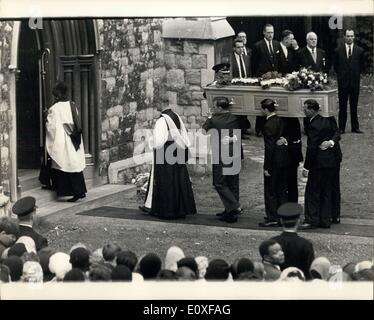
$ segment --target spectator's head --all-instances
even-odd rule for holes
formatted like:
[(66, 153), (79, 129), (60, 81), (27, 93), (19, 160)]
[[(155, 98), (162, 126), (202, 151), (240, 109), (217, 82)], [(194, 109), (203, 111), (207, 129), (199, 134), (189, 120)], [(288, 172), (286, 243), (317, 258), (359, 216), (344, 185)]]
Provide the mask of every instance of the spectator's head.
[(276, 101), (268, 98), (261, 100), (261, 107), (263, 111), (263, 112), (266, 116), (274, 112), (275, 112), (277, 105)]
[(41, 266), (38, 262), (34, 261), (26, 261), (23, 266), (23, 270), (22, 279), (23, 282), (38, 283), (42, 283), (43, 281), (43, 271)]
[(103, 254), (103, 248), (97, 248), (90, 256), (90, 264), (100, 263), (100, 262), (104, 261)]
[(90, 266), (89, 277), (90, 281), (95, 281), (93, 282), (102, 281), (111, 281), (111, 277), (112, 269), (107, 266), (103, 265), (105, 264), (95, 264)]
[(12, 212), (16, 215), (17, 215), (19, 222), (26, 223), (32, 225), (35, 212), (36, 212), (36, 199), (33, 197), (25, 197), (20, 199), (14, 204), (12, 208)]
[(231, 264), (230, 269), (230, 270), (233, 280), (236, 280), (238, 278), (238, 274), (237, 267), (240, 260), (239, 258), (237, 259)]
[(25, 252), (21, 257), (21, 258), (23, 262), (24, 263), (28, 261), (33, 261), (39, 263), (40, 261), (39, 262), (39, 257), (36, 253), (32, 252), (28, 253), (29, 252)]
[(266, 24), (263, 29), (263, 34), (266, 40), (271, 41), (273, 40), (274, 36), (274, 29), (273, 25), (269, 24)]
[(208, 258), (204, 256), (199, 256), (194, 258), (198, 266), (198, 278), (204, 278), (205, 274), (206, 274), (206, 270), (209, 264)]
[(185, 257), (184, 253), (182, 249), (176, 246), (171, 246), (167, 251), (165, 259), (165, 268), (166, 270), (170, 270), (176, 272), (177, 268), (177, 262), (181, 259)]
[(3, 264), (0, 264), (0, 283), (9, 283), (11, 280), (10, 271), (9, 267)]
[(132, 273), (130, 269), (127, 266), (123, 265), (118, 265), (112, 270), (112, 274), (111, 275), (112, 281), (132, 281)]
[(45, 247), (38, 251), (39, 262), (42, 268), (44, 277), (44, 281), (48, 281), (52, 279), (53, 277), (53, 275), (49, 268), (50, 257), (56, 252), (51, 248), (49, 247)]
[(230, 267), (226, 261), (222, 259), (215, 259), (211, 261), (210, 262), (205, 275), (205, 279), (209, 281), (223, 281), (228, 279), (230, 270)]
[(75, 244), (71, 247), (71, 248), (69, 252), (69, 254), (74, 250), (78, 248), (83, 248), (87, 250), (88, 251), (87, 247), (83, 243), (79, 242)]
[(178, 280), (196, 280), (197, 278), (196, 273), (192, 271), (189, 267), (185, 266), (181, 266), (183, 267), (178, 267), (176, 274)]
[(237, 38), (236, 38), (233, 43), (233, 49), (236, 54), (241, 55), (244, 53), (244, 48), (245, 44), (244, 43), (241, 39)]
[(18, 243), (23, 243), (25, 246), (28, 253), (32, 252), (36, 253), (36, 248), (35, 241), (30, 237), (26, 236), (22, 236), (15, 242)]
[(116, 244), (108, 244), (104, 246), (102, 252), (104, 260), (112, 263), (116, 257), (116, 256), (121, 250), (120, 246), (119, 246)]
[(373, 263), (372, 262), (367, 260), (368, 261), (362, 261), (356, 264), (354, 269), (354, 273), (357, 273), (363, 270), (370, 269), (373, 267)]
[(262, 279), (256, 273), (249, 271), (248, 272), (244, 272), (240, 274), (236, 280), (249, 281), (261, 281)]
[(140, 272), (145, 280), (156, 279), (157, 275), (161, 269), (161, 265), (162, 263), (160, 258), (154, 253), (150, 253), (148, 254), (147, 254), (140, 260), (139, 265)]
[(300, 215), (302, 214), (303, 210), (302, 206), (297, 203), (291, 202), (290, 202), (282, 204), (278, 209), (277, 212), (280, 218), (282, 225), (285, 229), (296, 229), (299, 223)]
[(312, 32), (308, 32), (310, 33), (307, 33), (306, 38), (307, 46), (312, 49), (316, 48), (317, 44), (317, 39), (318, 41), (316, 33)]
[(305, 281), (305, 277), (302, 271), (299, 269), (295, 267), (290, 267), (283, 270), (280, 276), (279, 281)]
[(3, 232), (6, 234), (11, 235), (17, 236), (19, 231), (19, 228), (18, 223), (10, 218), (5, 216), (0, 218), (0, 233)]
[(242, 258), (238, 261), (237, 268), (237, 275), (240, 276), (240, 274), (247, 272), (252, 272), (254, 271), (254, 267), (253, 263), (250, 259), (246, 258)]
[(167, 280), (165, 281), (172, 280), (177, 280), (178, 278), (176, 274), (176, 272), (169, 270), (164, 269), (160, 271), (157, 276), (157, 280)]
[(77, 268), (74, 268), (67, 272), (63, 279), (63, 282), (84, 282), (85, 280), (85, 276), (82, 270)]
[(67, 253), (57, 252), (52, 255), (49, 260), (49, 269), (51, 273), (55, 274), (57, 280), (59, 281), (63, 280), (67, 272), (71, 270), (72, 266), (70, 262), (70, 257)]
[(85, 272), (86, 271), (88, 271), (90, 263), (89, 262), (89, 254), (88, 250), (82, 247), (79, 247), (71, 251), (70, 256), (70, 262), (72, 266), (72, 268), (76, 268), (80, 269)]
[(330, 270), (331, 264), (329, 260), (327, 258), (323, 257), (319, 257), (315, 259), (314, 260), (310, 267), (310, 274), (313, 279), (317, 279), (328, 280), (330, 276)]
[(356, 263), (352, 262), (349, 262), (351, 263), (347, 263), (343, 268), (343, 271), (348, 274), (352, 279), (355, 271), (355, 269)]
[(245, 31), (240, 31), (239, 33), (238, 31), (237, 38), (237, 39), (241, 40), (244, 44), (244, 46), (246, 45), (247, 41), (247, 36)]
[(19, 281), (22, 275), (23, 271), (23, 263), (21, 258), (16, 256), (11, 256), (4, 260), (3, 263), (5, 265), (9, 268), (10, 272), (11, 280), (13, 282)]
[(180, 259), (177, 264), (178, 268), (178, 269), (182, 267), (186, 267), (190, 268), (195, 274), (197, 279), (199, 273), (198, 266), (194, 258), (192, 257), (187, 257)]
[(320, 107), (317, 101), (313, 99), (309, 99), (304, 102), (304, 113), (306, 117), (311, 118), (317, 115), (319, 111)]
[(265, 273), (265, 271), (264, 266), (262, 262), (254, 262), (254, 272), (259, 279), (262, 280), (264, 279), (266, 271)]
[(120, 251), (117, 255), (116, 260), (116, 264), (125, 266), (129, 268), (131, 272), (133, 272), (138, 261), (138, 259), (135, 253), (131, 251)]
[(273, 264), (279, 265), (284, 263), (284, 253), (279, 243), (274, 240), (275, 239), (269, 239), (271, 240), (266, 240), (261, 243), (259, 249), (260, 254), (263, 260)]
[(55, 98), (56, 102), (63, 101), (68, 101), (68, 87), (66, 83), (61, 81), (56, 83), (52, 91), (52, 93)]
[(294, 35), (292, 31), (287, 29), (285, 30), (283, 30), (281, 34), (281, 41), (284, 46), (289, 47), (290, 47), (293, 39), (294, 39)]
[(22, 243), (15, 243), (14, 245), (9, 248), (8, 253), (8, 257), (13, 256), (22, 257), (23, 254), (28, 252), (27, 251), (25, 245)]
[(374, 281), (374, 270), (372, 269), (363, 269), (356, 273), (355, 274), (355, 280), (358, 281)]
[(355, 37), (355, 33), (353, 29), (346, 29), (344, 32), (344, 40), (346, 44), (351, 45), (354, 41)]

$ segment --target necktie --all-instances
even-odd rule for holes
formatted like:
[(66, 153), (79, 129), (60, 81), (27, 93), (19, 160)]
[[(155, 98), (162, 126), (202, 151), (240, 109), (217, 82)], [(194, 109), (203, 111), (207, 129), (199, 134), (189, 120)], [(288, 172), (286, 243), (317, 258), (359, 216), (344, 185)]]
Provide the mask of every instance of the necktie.
[(351, 45), (347, 46), (349, 47), (348, 54), (348, 59), (350, 59), (352, 55), (352, 52)]
[(312, 55), (314, 62), (315, 64), (316, 62), (316, 52), (314, 47), (312, 50)]
[(273, 43), (269, 42), (269, 48), (270, 54), (272, 57), (274, 53), (273, 49), (272, 44)]
[(245, 66), (243, 58), (243, 55), (240, 55), (241, 72), (241, 78), (246, 78), (246, 73)]

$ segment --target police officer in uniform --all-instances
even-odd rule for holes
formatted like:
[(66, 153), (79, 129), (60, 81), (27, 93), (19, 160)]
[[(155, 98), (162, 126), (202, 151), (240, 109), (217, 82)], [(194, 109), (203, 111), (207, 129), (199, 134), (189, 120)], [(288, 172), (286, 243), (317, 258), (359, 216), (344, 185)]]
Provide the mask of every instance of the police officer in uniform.
[(300, 221), (300, 217), (303, 211), (302, 206), (297, 203), (291, 202), (287, 202), (279, 207), (277, 212), (283, 228), (283, 233), (273, 238), (276, 241), (280, 244), (285, 256), (285, 262), (279, 267), (283, 270), (289, 267), (296, 267), (303, 271), (306, 279), (310, 279), (309, 269), (314, 259), (314, 251), (313, 244), (308, 240), (298, 235), (297, 231)]
[(19, 225), (19, 237), (26, 236), (30, 237), (34, 240), (36, 247), (37, 251), (44, 247), (48, 247), (48, 242), (46, 238), (37, 233), (33, 228), (34, 219), (36, 212), (36, 199), (33, 197), (25, 197), (20, 199), (14, 204), (12, 208), (12, 212), (18, 217)]

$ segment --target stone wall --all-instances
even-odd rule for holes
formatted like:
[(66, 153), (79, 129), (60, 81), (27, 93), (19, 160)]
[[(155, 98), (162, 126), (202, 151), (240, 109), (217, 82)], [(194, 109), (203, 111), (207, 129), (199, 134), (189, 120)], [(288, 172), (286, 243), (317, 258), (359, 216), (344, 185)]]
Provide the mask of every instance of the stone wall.
[(0, 174), (0, 183), (4, 188), (4, 193), (8, 194), (10, 191), (9, 178), (10, 180), (10, 144), (9, 140), (11, 115), (10, 108), (10, 98), (9, 94), (10, 82), (9, 70), (8, 70), (11, 60), (11, 49), (13, 25), (13, 21), (0, 21), (0, 155), (1, 159)]
[(164, 85), (166, 74), (164, 62), (164, 43), (162, 37), (162, 25), (163, 19), (109, 19), (99, 21), (100, 42), (102, 46), (102, 85), (101, 106), (102, 128), (100, 166), (101, 175), (105, 176), (108, 165), (113, 162), (134, 156), (134, 150), (138, 153), (143, 153), (145, 146), (145, 142), (142, 136), (142, 129), (152, 128), (155, 120), (158, 116), (157, 108), (166, 104)]

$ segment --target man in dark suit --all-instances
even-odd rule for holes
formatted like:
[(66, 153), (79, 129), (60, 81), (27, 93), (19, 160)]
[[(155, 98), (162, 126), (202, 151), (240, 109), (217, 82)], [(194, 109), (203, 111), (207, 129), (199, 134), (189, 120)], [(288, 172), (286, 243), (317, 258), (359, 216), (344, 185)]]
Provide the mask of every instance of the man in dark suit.
[(238, 33), (236, 38), (242, 41), (244, 45), (243, 54), (246, 55), (251, 56), (252, 51), (251, 49), (247, 47), (247, 36), (245, 32), (243, 31), (238, 32)]
[(282, 117), (284, 125), (284, 129), (283, 134), (287, 141), (287, 147), (289, 155), (289, 162), (287, 168), (287, 198), (289, 202), (298, 202), (298, 169), (299, 165), (303, 160), (302, 148), (300, 123), (298, 118)]
[(336, 178), (342, 159), (342, 154), (339, 143), (340, 135), (336, 121), (334, 117), (322, 117), (319, 113), (319, 105), (317, 101), (313, 99), (305, 100), (304, 107), (304, 112), (310, 121), (308, 128), (307, 150), (304, 165), (303, 175), (308, 177), (305, 193), (305, 220), (302, 229), (329, 228), (333, 218), (332, 213), (336, 204), (336, 200), (333, 190), (335, 184), (334, 179)]
[[(251, 52), (247, 51), (246, 50), (247, 54), (244, 54), (244, 50), (246, 49), (242, 40), (237, 37), (234, 41), (233, 45), (232, 64), (231, 62), (232, 70), (232, 78), (248, 78), (252, 76), (251, 66), (250, 62), (250, 58)], [(243, 124), (242, 137), (244, 139), (249, 139), (249, 134), (248, 130), (251, 126), (247, 116), (239, 116)]]
[[(326, 52), (323, 49), (317, 48), (318, 36), (313, 32), (309, 32), (306, 36), (307, 46), (299, 50), (297, 56), (298, 70), (302, 67), (309, 68), (316, 72), (320, 72), (327, 73), (329, 69)], [(304, 133), (307, 134), (307, 130), (308, 122), (307, 118), (303, 118), (304, 129)]]
[(208, 117), (202, 128), (211, 136), (212, 158), (213, 184), (217, 192), (220, 197), (225, 209), (222, 213), (216, 215), (221, 216), (220, 220), (231, 223), (237, 221), (237, 216), (243, 213), (242, 209), (239, 202), (239, 175), (241, 167), (242, 154), (241, 137), (241, 121), (238, 116), (231, 114), (229, 110), (230, 103), (227, 97), (215, 97), (213, 102), (215, 106), (213, 115)]
[(24, 197), (17, 201), (14, 205), (12, 209), (13, 213), (17, 215), (19, 222), (19, 234), (18, 232), (19, 237), (24, 236), (30, 237), (34, 240), (36, 247), (37, 252), (42, 248), (48, 246), (48, 242), (47, 239), (40, 235), (33, 229), (34, 217), (36, 213), (36, 202), (35, 198), (31, 197)]
[(278, 280), (281, 274), (281, 270), (280, 265), (284, 263), (285, 259), (285, 256), (281, 246), (278, 242), (273, 239), (269, 239), (262, 242), (259, 248), (259, 252), (262, 258), (262, 262), (264, 267), (265, 273), (265, 278), (264, 276), (265, 281), (274, 281)]
[[(264, 39), (260, 40), (254, 45), (252, 59), (252, 65), (253, 73), (255, 77), (260, 77), (264, 74), (270, 71), (278, 71), (278, 58), (280, 50), (280, 46), (279, 41), (273, 40), (274, 34), (274, 27), (270, 24), (266, 24), (263, 29)], [(265, 117), (256, 116), (256, 120), (255, 129), (257, 136), (261, 136), (263, 128), (265, 121)]]
[(277, 210), (279, 206), (287, 201), (287, 179), (286, 168), (288, 164), (288, 158), (287, 141), (283, 136), (283, 120), (275, 114), (276, 102), (270, 99), (264, 99), (261, 103), (262, 110), (266, 116), (266, 120), (263, 131), (265, 149), (264, 162), (264, 196), (266, 217), (264, 218), (265, 222), (261, 222), (258, 226), (265, 227), (270, 227), (279, 226), (279, 219), (277, 215)]
[(337, 74), (338, 82), (339, 106), (339, 128), (341, 133), (345, 132), (347, 117), (347, 104), (349, 98), (351, 121), (351, 131), (354, 133), (363, 133), (359, 128), (359, 124), (357, 114), (357, 106), (359, 97), (360, 85), (360, 75), (363, 68), (364, 57), (363, 53), (363, 49), (354, 43), (354, 36), (355, 38), (354, 30), (346, 29), (344, 36), (344, 44), (335, 49), (334, 56), (334, 68)]
[(290, 30), (284, 30), (281, 35), (281, 39), (280, 46), (281, 50), (279, 50), (278, 59), (278, 72), (284, 74), (291, 73), (298, 69), (296, 58), (297, 51), (299, 47), (296, 40), (294, 38), (294, 33)]
[(296, 203), (292, 203), (288, 202), (279, 207), (278, 211), (283, 229), (283, 233), (278, 236), (271, 238), (280, 244), (284, 253), (285, 259), (284, 263), (280, 265), (281, 271), (289, 267), (296, 267), (303, 271), (306, 279), (310, 279), (309, 269), (314, 259), (314, 253), (313, 244), (308, 240), (298, 235), (297, 231), (300, 220), (300, 216), (303, 210), (302, 206)]

